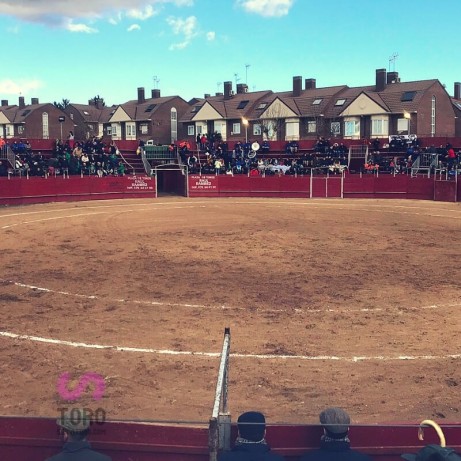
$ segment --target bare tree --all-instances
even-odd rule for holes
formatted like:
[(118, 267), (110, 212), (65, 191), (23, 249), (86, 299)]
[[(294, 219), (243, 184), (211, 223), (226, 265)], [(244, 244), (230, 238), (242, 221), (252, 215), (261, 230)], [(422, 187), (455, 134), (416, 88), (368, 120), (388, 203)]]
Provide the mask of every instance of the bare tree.
[(274, 100), (268, 108), (261, 113), (260, 118), (254, 121), (254, 125), (260, 125), (262, 134), (263, 140), (274, 141), (278, 140), (282, 136), (283, 132), (283, 128), (285, 124), (285, 120), (286, 116), (283, 112), (283, 107), (282, 103), (278, 100)]

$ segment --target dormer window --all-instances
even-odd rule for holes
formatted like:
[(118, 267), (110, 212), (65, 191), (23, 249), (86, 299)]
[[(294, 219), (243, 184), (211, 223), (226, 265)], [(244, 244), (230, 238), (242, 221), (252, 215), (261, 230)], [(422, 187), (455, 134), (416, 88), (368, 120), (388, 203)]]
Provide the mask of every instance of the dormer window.
[(320, 103), (324, 100), (321, 98), (317, 98), (319, 99), (315, 99), (312, 103), (312, 105), (320, 105)]
[(346, 100), (347, 99), (339, 99), (335, 102), (335, 106), (343, 106), (345, 104)]

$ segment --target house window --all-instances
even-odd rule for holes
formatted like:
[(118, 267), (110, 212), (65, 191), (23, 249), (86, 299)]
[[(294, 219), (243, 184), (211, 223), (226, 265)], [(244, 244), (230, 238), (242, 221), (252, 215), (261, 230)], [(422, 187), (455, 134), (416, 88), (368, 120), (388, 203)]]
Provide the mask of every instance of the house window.
[(244, 109), (247, 105), (249, 102), (249, 100), (244, 100), (240, 102), (237, 108), (238, 109)]
[(319, 99), (315, 99), (312, 103), (312, 105), (319, 105), (322, 101), (323, 99), (321, 98), (317, 98)]
[(147, 134), (148, 132), (148, 124), (144, 123), (142, 124), (140, 124), (140, 132), (143, 134)]
[(344, 104), (346, 101), (346, 99), (339, 99), (335, 102), (335, 106), (340, 106), (344, 105)]
[(378, 136), (382, 135), (387, 136), (388, 134), (388, 118), (386, 117), (372, 117), (372, 121), (371, 132), (372, 136)]
[(409, 133), (409, 124), (410, 120), (406, 118), (399, 118), (397, 121), (397, 132), (400, 134), (404, 132)]
[(43, 139), (49, 139), (49, 124), (48, 113), (44, 112), (42, 115), (42, 129)]
[(360, 136), (360, 120), (358, 119), (349, 119), (345, 120), (344, 125), (345, 130), (344, 132), (346, 137), (356, 137)]
[(315, 121), (308, 121), (307, 126), (307, 133), (316, 133), (317, 131), (317, 122)]
[(74, 120), (74, 114), (72, 113), (70, 113), (70, 119), (73, 120)]
[(331, 134), (335, 136), (339, 136), (340, 134), (340, 122), (331, 122), (330, 129)]
[(6, 135), (7, 137), (11, 137), (14, 136), (14, 125), (8, 124), (6, 126), (5, 124), (6, 131)]
[(193, 136), (195, 133), (194, 125), (188, 125), (187, 130), (189, 136)]
[(262, 129), (260, 124), (254, 124), (253, 127), (253, 135), (256, 136), (260, 136), (262, 133)]
[(173, 106), (170, 111), (170, 119), (171, 127), (170, 125), (171, 131), (171, 142), (173, 142), (177, 140), (177, 112), (175, 108)]
[(112, 134), (112, 126), (110, 125), (109, 124), (106, 128), (106, 134), (109, 136), (113, 135)]
[(287, 121), (285, 126), (286, 134), (286, 140), (298, 140), (299, 138), (299, 121), (297, 120), (295, 121)]
[(261, 110), (266, 108), (267, 107), (267, 103), (263, 103), (265, 102), (261, 103), (260, 103), (257, 108), (257, 109)]
[(413, 101), (414, 98), (416, 94), (416, 91), (406, 91), (408, 92), (404, 92), (401, 97), (401, 102), (406, 102)]
[(24, 125), (18, 125), (18, 134), (23, 134), (24, 132)]
[(241, 132), (241, 124), (239, 123), (233, 123), (233, 129), (232, 127), (233, 134), (240, 134)]
[(117, 136), (117, 124), (112, 124), (111, 127), (111, 135), (113, 136)]
[(436, 97), (434, 96), (432, 96), (431, 105), (431, 136), (434, 137), (436, 132)]
[(203, 126), (201, 125), (197, 125), (197, 134), (201, 134), (200, 135), (204, 133), (203, 128)]
[(126, 126), (126, 136), (129, 137), (135, 137), (136, 135), (136, 130), (135, 123), (127, 123)]

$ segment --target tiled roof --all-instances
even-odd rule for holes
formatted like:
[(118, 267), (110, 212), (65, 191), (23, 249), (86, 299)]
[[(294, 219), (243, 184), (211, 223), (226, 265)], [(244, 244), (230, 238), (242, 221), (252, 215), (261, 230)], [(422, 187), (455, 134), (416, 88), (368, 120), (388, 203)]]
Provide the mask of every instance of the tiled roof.
[(184, 114), (180, 121), (185, 122), (192, 120), (199, 110), (194, 110), (194, 107), (203, 106), (206, 102), (212, 107), (225, 119), (240, 119), (243, 117), (251, 119), (255, 107), (263, 100), (270, 99), (273, 94), (271, 91), (265, 90), (267, 91), (261, 91), (235, 94), (228, 99), (225, 99), (224, 95), (216, 96), (211, 96), (205, 99), (197, 98), (194, 99), (195, 104), (190, 108), (192, 109)]
[(100, 122), (102, 115), (104, 111), (105, 107), (101, 108), (102, 109), (98, 108), (94, 105), (72, 104), (70, 105), (77, 110), (86, 122)]

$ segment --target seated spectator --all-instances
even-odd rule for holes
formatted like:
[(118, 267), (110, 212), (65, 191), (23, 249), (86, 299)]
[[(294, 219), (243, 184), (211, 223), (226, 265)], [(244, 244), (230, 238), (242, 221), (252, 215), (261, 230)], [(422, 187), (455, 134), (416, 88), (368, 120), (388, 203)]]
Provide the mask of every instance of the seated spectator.
[(301, 461), (371, 461), (370, 457), (364, 454), (350, 448), (350, 441), (348, 435), (349, 431), (350, 419), (349, 415), (342, 409), (333, 407), (334, 408), (328, 408), (321, 412), (319, 416), (319, 420), (323, 427), (324, 433), (321, 438), (320, 448), (316, 450), (307, 453), (301, 457)]
[(219, 461), (250, 461), (254, 460), (263, 461), (283, 461), (283, 457), (272, 452), (265, 439), (266, 428), (264, 415), (260, 412), (250, 411), (240, 415), (238, 419), (238, 436), (234, 446), (231, 451), (224, 452), (219, 456)]
[(87, 437), (90, 431), (90, 421), (82, 410), (76, 408), (66, 412), (57, 420), (57, 424), (60, 428), (62, 437), (65, 442), (62, 451), (58, 454), (51, 457), (46, 461), (111, 461), (111, 458), (91, 449), (91, 444), (87, 441)]
[(0, 160), (0, 176), (7, 176), (8, 174), (8, 170), (6, 164), (5, 162), (4, 164), (2, 160)]

